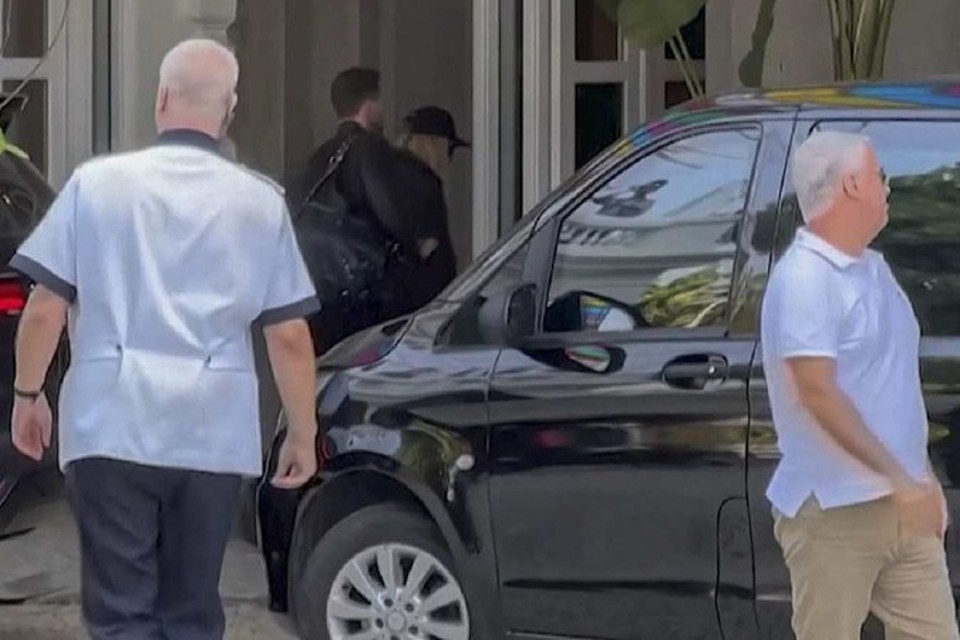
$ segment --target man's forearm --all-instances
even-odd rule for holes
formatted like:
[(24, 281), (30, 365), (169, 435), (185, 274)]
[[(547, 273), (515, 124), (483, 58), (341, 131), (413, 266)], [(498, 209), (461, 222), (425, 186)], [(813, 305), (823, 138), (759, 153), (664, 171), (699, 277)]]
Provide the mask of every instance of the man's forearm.
[(803, 404), (824, 430), (849, 454), (874, 471), (890, 479), (896, 489), (915, 484), (915, 480), (911, 478), (882, 442), (867, 427), (855, 406), (839, 388), (834, 387), (800, 395)]
[(294, 438), (311, 441), (316, 438), (317, 425), (316, 416), (316, 374), (313, 347), (307, 327), (305, 324), (284, 328), (281, 335), (271, 335), (269, 328), (266, 333), (269, 357), (283, 406), (287, 414), (289, 426), (289, 435)]
[(66, 305), (60, 301), (48, 298), (54, 294), (37, 289), (30, 297), (19, 322), (16, 341), (16, 368), (15, 387), (21, 390), (30, 392), (39, 390), (43, 385), (49, 368), (59, 343), (66, 319)]

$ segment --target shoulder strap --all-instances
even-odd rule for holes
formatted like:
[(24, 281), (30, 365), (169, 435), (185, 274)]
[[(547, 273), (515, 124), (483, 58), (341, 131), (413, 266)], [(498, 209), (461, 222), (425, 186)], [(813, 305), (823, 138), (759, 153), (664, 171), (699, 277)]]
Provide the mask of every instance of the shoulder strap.
[(307, 204), (327, 181), (332, 178), (341, 164), (352, 143), (352, 137), (347, 137), (329, 160), (327, 169), (310, 191), (309, 191), (302, 204), (303, 205)]

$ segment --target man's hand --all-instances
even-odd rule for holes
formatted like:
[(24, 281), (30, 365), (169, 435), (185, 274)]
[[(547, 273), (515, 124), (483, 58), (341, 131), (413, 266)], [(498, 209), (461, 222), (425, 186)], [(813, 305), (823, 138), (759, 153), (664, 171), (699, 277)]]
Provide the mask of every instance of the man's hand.
[(298, 489), (313, 478), (317, 471), (318, 467), (316, 444), (313, 440), (298, 440), (288, 432), (279, 453), (276, 473), (271, 482), (277, 489)]
[(939, 536), (942, 541), (945, 537), (946, 531), (951, 524), (949, 511), (943, 489), (939, 482), (935, 480), (934, 484), (941, 512), (942, 522), (941, 531)]
[[(42, 388), (46, 374), (58, 345), (70, 304), (64, 297), (39, 284), (31, 293), (18, 325), (15, 348), (16, 356), (16, 373), (13, 387), (30, 391)], [(40, 461), (46, 448), (51, 445), (52, 425), (52, 414), (47, 398), (42, 392), (36, 399), (15, 397), (12, 415), (11, 435), (15, 448), (26, 456), (36, 461)]]
[(311, 479), (317, 471), (317, 453), (316, 376), (313, 345), (307, 324), (302, 318), (266, 327), (264, 331), (269, 357), (288, 421), (287, 433), (279, 454), (277, 473), (271, 483), (279, 489), (296, 489)]
[(893, 495), (893, 499), (899, 518), (900, 526), (904, 534), (911, 537), (936, 537), (942, 540), (946, 529), (946, 506), (941, 487), (938, 483), (930, 483), (921, 485), (914, 485), (896, 490)]
[(426, 260), (439, 246), (439, 241), (435, 238), (428, 238), (426, 239), (418, 240), (419, 255), (422, 260)]
[(12, 415), (12, 440), (15, 447), (22, 454), (36, 461), (41, 461), (44, 451), (50, 447), (52, 431), (52, 413), (45, 394), (41, 394), (35, 400), (20, 398), (15, 399)]

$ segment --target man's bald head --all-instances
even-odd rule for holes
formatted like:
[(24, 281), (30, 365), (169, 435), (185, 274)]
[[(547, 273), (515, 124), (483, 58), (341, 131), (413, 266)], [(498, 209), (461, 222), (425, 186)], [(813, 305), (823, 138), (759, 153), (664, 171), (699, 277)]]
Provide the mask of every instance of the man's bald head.
[(181, 42), (166, 54), (160, 68), (156, 113), (157, 127), (160, 131), (177, 128), (187, 128), (198, 129), (218, 138), (224, 135), (236, 103), (236, 90), (239, 74), (239, 66), (233, 53), (216, 41), (204, 39), (192, 39)]

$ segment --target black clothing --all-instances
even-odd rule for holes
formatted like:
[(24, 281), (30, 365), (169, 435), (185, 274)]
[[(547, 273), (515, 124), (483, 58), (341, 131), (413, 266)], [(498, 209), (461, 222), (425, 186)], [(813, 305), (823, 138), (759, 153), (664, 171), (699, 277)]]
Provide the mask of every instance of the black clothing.
[(408, 254), (416, 255), (414, 239), (406, 225), (403, 213), (397, 205), (402, 184), (398, 183), (394, 168), (395, 149), (380, 135), (368, 132), (355, 122), (349, 121), (341, 124), (335, 136), (321, 145), (309, 159), (303, 171), (286, 185), (286, 198), (291, 214), (297, 212), (311, 190), (326, 171), (330, 160), (348, 137), (352, 139), (350, 148), (335, 177), (340, 193), (345, 197), (353, 212), (359, 215), (372, 215), (383, 227), (385, 231), (399, 242)]
[(398, 176), (405, 188), (401, 196), (400, 207), (410, 221), (415, 237), (422, 241), (432, 239), (438, 243), (435, 249), (426, 257), (421, 256), (411, 275), (408, 290), (415, 308), (419, 308), (431, 300), (452, 281), (456, 274), (456, 259), (449, 230), (447, 209), (442, 182), (429, 166), (413, 154), (405, 150), (398, 150)]
[[(344, 122), (339, 128), (336, 136), (319, 147), (298, 177), (288, 183), (287, 198), (304, 255), (321, 300), (322, 311), (308, 318), (316, 352), (320, 354), (352, 333), (416, 310), (415, 298), (406, 289), (419, 262), (417, 240), (404, 208), (406, 189), (397, 170), (397, 150), (379, 135), (368, 132), (354, 122)], [(330, 161), (344, 145), (349, 140), (349, 146), (330, 182), (317, 192), (313, 190), (330, 168)]]

